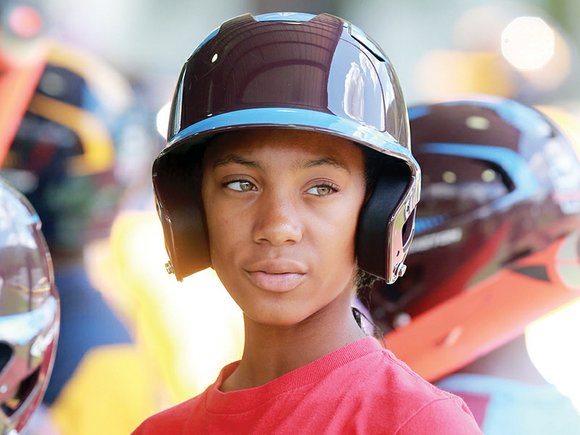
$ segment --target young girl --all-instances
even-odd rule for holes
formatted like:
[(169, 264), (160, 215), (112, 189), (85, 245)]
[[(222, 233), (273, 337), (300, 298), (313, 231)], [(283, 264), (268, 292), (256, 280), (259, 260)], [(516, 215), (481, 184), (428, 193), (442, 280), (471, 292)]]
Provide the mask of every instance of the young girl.
[(410, 151), (406, 108), (394, 70), (381, 50), (357, 28), (335, 16), (280, 13), (254, 17), (247, 15), (227, 21), (198, 47), (183, 68), (173, 102), (168, 146), (154, 163), (153, 180), (172, 270), (179, 279), (211, 265), (244, 314), (245, 346), (242, 359), (223, 368), (216, 382), (202, 394), (146, 420), (134, 434), (258, 433), (324, 433), (461, 434), (480, 433), (468, 409), (459, 398), (439, 390), (419, 377), (371, 337), (364, 336), (350, 306), (360, 279), (375, 276), (392, 283), (405, 272), (404, 260), (412, 237), (415, 209), (419, 196), (420, 170)]

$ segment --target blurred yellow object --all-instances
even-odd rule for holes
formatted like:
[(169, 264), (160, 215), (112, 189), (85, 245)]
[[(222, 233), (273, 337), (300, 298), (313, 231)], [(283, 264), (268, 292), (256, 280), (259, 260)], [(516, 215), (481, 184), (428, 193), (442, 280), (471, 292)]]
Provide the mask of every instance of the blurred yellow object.
[(50, 410), (53, 419), (62, 435), (127, 435), (145, 418), (157, 410), (160, 404), (152, 398), (157, 397), (158, 384), (156, 385), (147, 366), (148, 359), (132, 345), (113, 345), (101, 347), (89, 353), (82, 361), (74, 378), (67, 384)]
[(515, 86), (512, 74), (500, 54), (492, 51), (471, 52), (467, 51), (440, 50), (430, 52), (417, 63), (415, 76), (417, 86), (426, 99), (438, 100), (466, 94), (490, 94), (507, 97), (513, 95)]
[(129, 319), (136, 334), (136, 341), (144, 347), (150, 360), (155, 366), (161, 383), (168, 387), (171, 399), (159, 409), (187, 399), (201, 392), (215, 380), (222, 366), (241, 357), (244, 336), (242, 314), (221, 284), (213, 270), (207, 269), (189, 277), (179, 284), (172, 275), (168, 275), (163, 265), (167, 261), (161, 226), (154, 212), (122, 212), (114, 223), (109, 246), (100, 246), (100, 255), (93, 249), (92, 255), (91, 278), (100, 281), (99, 288), (105, 289), (105, 297)]

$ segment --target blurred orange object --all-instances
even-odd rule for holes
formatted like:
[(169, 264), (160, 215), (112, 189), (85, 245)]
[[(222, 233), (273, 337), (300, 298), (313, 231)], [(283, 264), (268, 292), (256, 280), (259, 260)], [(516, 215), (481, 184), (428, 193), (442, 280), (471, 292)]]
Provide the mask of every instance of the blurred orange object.
[[(504, 269), (470, 289), (422, 314), (407, 325), (393, 331), (386, 336), (387, 346), (416, 372), (428, 380), (435, 381), (456, 370), (523, 333), (526, 325), (544, 314), (580, 296), (580, 255), (578, 248), (580, 241), (580, 232), (576, 232), (555, 242), (542, 251), (516, 262), (509, 268)], [(535, 274), (541, 269), (547, 270), (547, 275)]]
[(45, 66), (44, 59), (38, 61), (31, 65), (8, 69), (0, 72), (0, 133), (0, 164), (3, 162), (24, 114), (30, 102), (30, 100), (37, 85), (41, 74)]

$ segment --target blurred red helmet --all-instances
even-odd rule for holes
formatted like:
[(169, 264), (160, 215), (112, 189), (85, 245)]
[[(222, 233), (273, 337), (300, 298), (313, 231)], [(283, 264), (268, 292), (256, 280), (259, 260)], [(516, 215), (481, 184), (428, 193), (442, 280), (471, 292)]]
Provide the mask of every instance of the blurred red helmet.
[[(411, 131), (414, 153), (423, 171), (422, 202), (417, 211), (416, 237), (411, 247), (407, 275), (392, 286), (377, 285), (369, 297), (370, 309), (375, 320), (388, 330), (410, 323), (388, 335), (389, 346), (399, 351), (399, 356), (428, 359), (432, 348), (442, 344), (453, 331), (467, 341), (464, 355), (453, 361), (447, 348), (448, 366), (461, 365), (521, 333), (527, 323), (579, 294), (580, 281), (568, 278), (568, 267), (578, 267), (577, 232), (580, 228), (580, 155), (570, 139), (546, 116), (534, 109), (507, 99), (482, 97), (478, 99), (417, 106), (410, 109)], [(469, 326), (478, 325), (470, 337)], [(420, 328), (422, 338), (412, 334)]]
[(31, 415), (39, 404), (47, 386), (55, 354), (59, 327), (59, 299), (54, 285), (52, 265), (48, 250), (40, 229), (40, 219), (25, 198), (0, 179), (0, 405), (0, 433), (13, 433), (22, 430)]

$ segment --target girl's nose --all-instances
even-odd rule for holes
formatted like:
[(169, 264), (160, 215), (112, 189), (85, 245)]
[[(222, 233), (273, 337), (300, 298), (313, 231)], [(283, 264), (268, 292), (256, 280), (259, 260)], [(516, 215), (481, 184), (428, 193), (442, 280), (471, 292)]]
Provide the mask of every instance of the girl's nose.
[(265, 194), (257, 213), (257, 218), (254, 230), (254, 241), (257, 243), (270, 243), (271, 245), (278, 246), (296, 243), (300, 241), (302, 237), (302, 221), (296, 205), (291, 199), (282, 197), (284, 195)]

